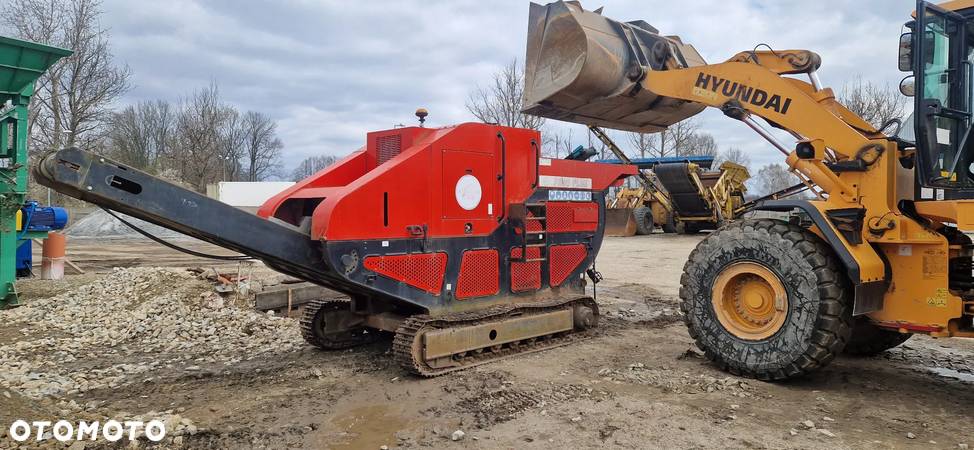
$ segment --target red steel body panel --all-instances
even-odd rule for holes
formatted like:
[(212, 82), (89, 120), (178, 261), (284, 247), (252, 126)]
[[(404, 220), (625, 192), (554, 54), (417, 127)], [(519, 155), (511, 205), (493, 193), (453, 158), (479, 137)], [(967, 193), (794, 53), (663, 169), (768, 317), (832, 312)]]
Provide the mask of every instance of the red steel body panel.
[[(426, 226), (427, 237), (487, 236), (497, 228), (511, 204), (522, 203), (534, 192), (537, 179), (542, 187), (572, 190), (600, 191), (635, 173), (635, 169), (623, 166), (542, 158), (538, 155), (541, 138), (538, 131), (472, 123), (437, 129), (410, 127), (369, 133), (366, 147), (272, 198), (261, 207), (258, 214), (263, 217), (275, 217), (298, 226), (304, 216), (311, 216), (310, 233), (312, 239), (333, 241), (375, 239), (407, 239), (417, 237), (409, 230)], [(481, 190), (480, 202), (472, 209), (461, 208), (456, 197), (457, 183), (465, 174), (475, 178)]]

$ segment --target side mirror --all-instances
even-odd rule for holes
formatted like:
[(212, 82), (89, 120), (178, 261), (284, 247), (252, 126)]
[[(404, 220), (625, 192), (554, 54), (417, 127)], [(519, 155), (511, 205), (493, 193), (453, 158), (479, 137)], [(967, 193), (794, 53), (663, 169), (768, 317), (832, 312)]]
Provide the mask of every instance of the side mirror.
[(903, 72), (913, 72), (913, 33), (905, 33), (900, 36), (899, 42), (898, 63), (899, 70)]
[(915, 79), (913, 74), (902, 79), (899, 86), (900, 91), (904, 96), (911, 97), (915, 97)]

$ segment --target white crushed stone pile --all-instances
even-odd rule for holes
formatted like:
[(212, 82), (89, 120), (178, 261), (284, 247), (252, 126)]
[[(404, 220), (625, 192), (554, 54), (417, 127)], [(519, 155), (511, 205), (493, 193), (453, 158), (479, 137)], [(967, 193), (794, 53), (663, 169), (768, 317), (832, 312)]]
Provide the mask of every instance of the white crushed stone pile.
[[(143, 236), (103, 210), (98, 210), (80, 219), (65, 230), (67, 236), (78, 238), (143, 238)], [(189, 238), (182, 234), (168, 229), (115, 211), (118, 216), (155, 236), (172, 239), (177, 238)]]
[(24, 325), (21, 330), (26, 336), (0, 347), (0, 385), (32, 398), (70, 394), (108, 387), (113, 388), (135, 382), (148, 382), (157, 370), (169, 369), (195, 371), (218, 365), (226, 366), (261, 355), (292, 352), (304, 346), (297, 323), (292, 320), (259, 313), (251, 309), (226, 305), (208, 284), (183, 271), (161, 268), (116, 268), (112, 273), (92, 283), (47, 299), (37, 300), (17, 309), (0, 312), (0, 323)]

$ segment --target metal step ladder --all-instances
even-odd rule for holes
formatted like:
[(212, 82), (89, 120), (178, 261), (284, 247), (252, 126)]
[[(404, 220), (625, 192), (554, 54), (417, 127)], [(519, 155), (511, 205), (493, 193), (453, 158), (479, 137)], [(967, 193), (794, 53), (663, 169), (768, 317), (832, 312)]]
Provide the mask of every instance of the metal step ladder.
[[(530, 263), (535, 262), (543, 262), (548, 260), (548, 245), (547, 238), (548, 234), (547, 225), (547, 205), (545, 201), (538, 203), (530, 203), (524, 204), (528, 214), (525, 214), (524, 221), (522, 252), (520, 258), (512, 259), (512, 262)], [(528, 258), (528, 249), (531, 248), (538, 248), (540, 256), (535, 258)], [(540, 231), (529, 231), (530, 224), (537, 223), (540, 227)]]

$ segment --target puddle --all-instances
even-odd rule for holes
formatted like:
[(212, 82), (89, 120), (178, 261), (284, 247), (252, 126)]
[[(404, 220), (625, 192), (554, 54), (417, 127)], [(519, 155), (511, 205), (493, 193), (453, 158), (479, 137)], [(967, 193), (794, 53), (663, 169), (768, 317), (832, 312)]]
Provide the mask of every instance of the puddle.
[(377, 449), (384, 445), (395, 447), (398, 443), (395, 433), (406, 428), (409, 422), (405, 419), (391, 412), (389, 407), (385, 405), (373, 405), (353, 409), (332, 419), (332, 423), (347, 435), (341, 437), (338, 441), (328, 447), (335, 450), (354, 449)]
[(974, 383), (974, 374), (966, 373), (957, 371), (952, 369), (944, 368), (928, 368), (929, 371), (935, 374), (940, 376), (945, 377), (956, 379), (965, 382), (970, 383)]

